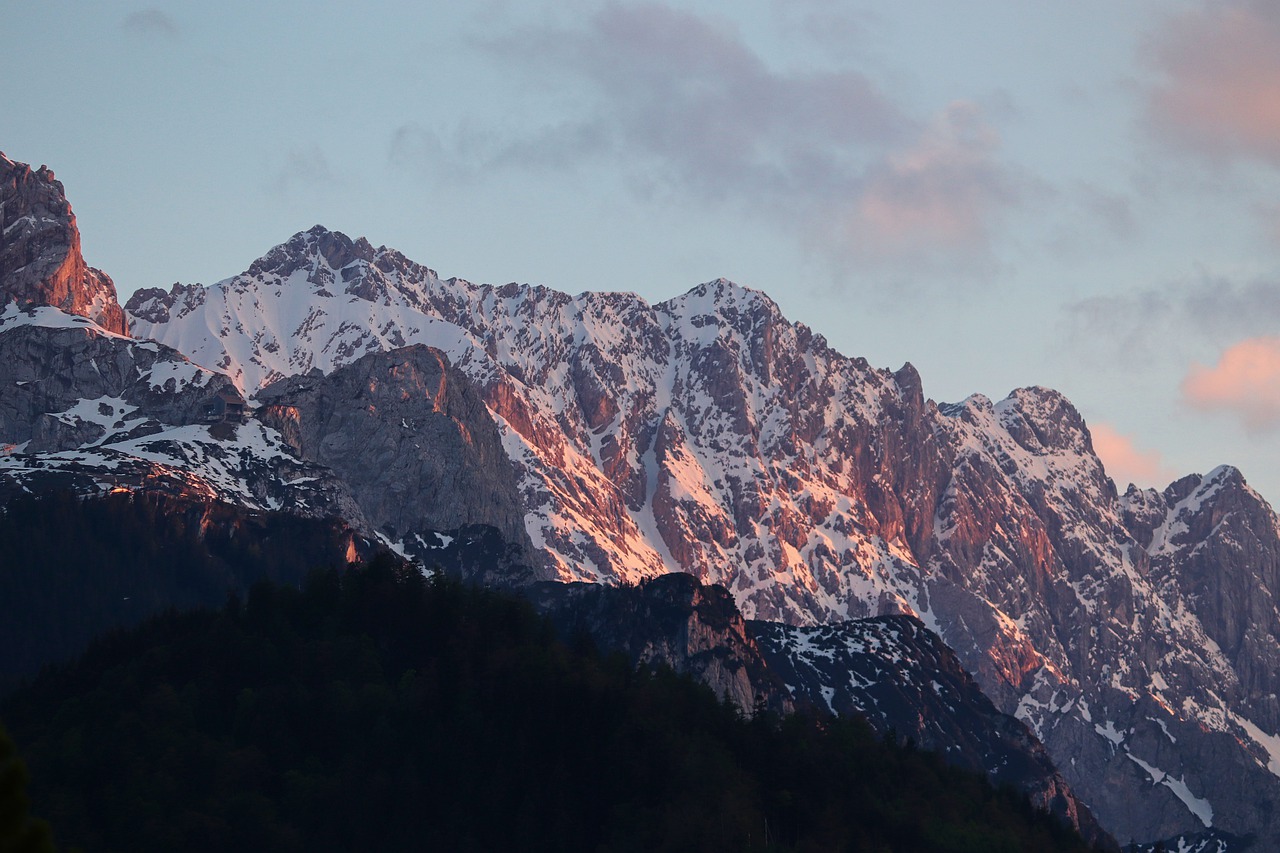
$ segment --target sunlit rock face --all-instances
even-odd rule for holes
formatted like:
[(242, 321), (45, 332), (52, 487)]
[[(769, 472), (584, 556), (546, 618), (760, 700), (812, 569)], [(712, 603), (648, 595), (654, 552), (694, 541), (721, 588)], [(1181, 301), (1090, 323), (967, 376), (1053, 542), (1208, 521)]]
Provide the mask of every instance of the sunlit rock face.
[(0, 153), (0, 227), (4, 236), (0, 241), (0, 307), (11, 302), (21, 307), (52, 306), (68, 314), (84, 316), (110, 332), (124, 336), (128, 333), (124, 312), (118, 304), (114, 284), (105, 273), (87, 266), (81, 252), (79, 230), (61, 184), (44, 165), (35, 171), (25, 164), (14, 162)]

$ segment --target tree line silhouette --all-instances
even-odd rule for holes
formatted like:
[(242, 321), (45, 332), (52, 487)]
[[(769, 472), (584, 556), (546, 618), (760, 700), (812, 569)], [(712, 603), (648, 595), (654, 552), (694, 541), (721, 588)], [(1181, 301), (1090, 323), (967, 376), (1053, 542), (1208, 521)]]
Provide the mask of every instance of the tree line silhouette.
[(525, 602), (507, 595), (428, 577), (384, 554), (360, 569), (314, 571), (301, 587), (262, 580), (218, 609), (168, 611), (102, 637), (76, 662), (51, 668), (0, 703), (0, 713), (31, 768), (33, 810), (52, 824), (58, 843), (93, 851), (351, 850), (760, 851), (1082, 851), (1090, 849), (1072, 830), (1032, 807), (1024, 796), (947, 765), (937, 755), (877, 738), (861, 720), (808, 715), (743, 714), (697, 683), (663, 669), (636, 668), (620, 655), (602, 653), (582, 634), (565, 640)]

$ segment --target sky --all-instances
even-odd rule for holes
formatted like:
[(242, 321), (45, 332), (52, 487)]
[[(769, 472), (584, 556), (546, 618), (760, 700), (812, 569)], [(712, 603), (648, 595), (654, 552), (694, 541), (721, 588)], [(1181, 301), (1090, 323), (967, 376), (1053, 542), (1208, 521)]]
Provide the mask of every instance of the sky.
[(1044, 385), (1061, 390), (1086, 417), (1096, 448), (1117, 484), (1163, 487), (1178, 477), (1232, 463), (1272, 503), (1280, 499), (1280, 6), (1272, 0), (916, 0), (910, 3), (830, 0), (426, 2), (118, 2), (111, 0), (0, 0), (5, 35), (0, 68), (0, 152), (56, 171), (77, 214), (86, 260), (114, 277), (122, 302), (137, 288), (219, 280), (239, 273), (273, 246), (318, 223), (393, 248), (449, 277), (546, 285), (569, 293), (619, 289), (658, 303), (720, 275), (764, 292), (840, 351), (892, 369), (914, 363), (930, 398), (951, 403), (980, 392), (997, 401), (1017, 386)]

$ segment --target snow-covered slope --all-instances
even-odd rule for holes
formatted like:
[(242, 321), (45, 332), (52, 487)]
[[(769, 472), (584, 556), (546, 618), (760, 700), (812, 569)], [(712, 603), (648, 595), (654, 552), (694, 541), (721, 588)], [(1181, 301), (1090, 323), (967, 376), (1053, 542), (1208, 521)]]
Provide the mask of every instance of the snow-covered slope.
[(1085, 424), (1067, 400), (1046, 388), (1021, 389), (997, 404), (979, 396), (941, 408), (924, 399), (914, 368), (889, 372), (837, 353), (804, 325), (789, 323), (765, 295), (718, 279), (656, 306), (628, 293), (588, 293), (573, 297), (541, 287), (478, 285), (439, 276), (395, 252), (316, 227), (277, 247), (239, 276), (215, 284), (139, 292), (127, 305), (135, 334), (171, 344), (205, 367), (226, 371), (250, 396), (280, 376), (344, 366), (365, 353), (419, 342), (438, 347), (480, 388), (517, 470), (529, 538), (550, 572), (562, 580), (630, 582), (677, 569), (729, 587), (747, 616), (809, 625), (892, 612), (915, 614), (940, 633), (1004, 711), (1016, 714), (1041, 734), (1070, 782), (1119, 837), (1159, 838), (1212, 825), (1280, 835), (1280, 799), (1277, 686), (1277, 528), (1275, 515), (1232, 468), (1181, 481), (1164, 492), (1117, 493), (1094, 453)]
[[(787, 324), (768, 297), (719, 280), (657, 307), (628, 294), (586, 294), (573, 298), (543, 288), (479, 286), (439, 277), (399, 255), (316, 228), (275, 249), (243, 275), (211, 287), (140, 293), (129, 303), (136, 335), (161, 340), (237, 380), (249, 395), (282, 375), (346, 364), (363, 353), (417, 342), (439, 347), (480, 385), (503, 430), (508, 450), (522, 469), (530, 535), (564, 580), (636, 580), (681, 567), (714, 582), (731, 580), (721, 569), (729, 561), (749, 567), (735, 577), (734, 591), (752, 615), (813, 619), (873, 612), (875, 593), (898, 595), (886, 572), (840, 577), (851, 564), (899, 565), (911, 553), (899, 532), (878, 538), (850, 537), (839, 529), (881, 524), (842, 492), (840, 478), (798, 434), (856, 443), (855, 431), (877, 431), (884, 410), (901, 406), (896, 377), (840, 357), (806, 329)], [(824, 536), (785, 544), (764, 532), (772, 527), (798, 531), (793, 483), (800, 465), (812, 466), (812, 494), (802, 497)], [(773, 334), (765, 352), (743, 350), (743, 341)], [(754, 528), (739, 531), (738, 519), (749, 516)]]
[(997, 784), (1014, 786), (1026, 792), (1037, 807), (1060, 814), (1092, 841), (1100, 835), (1092, 814), (1082, 807), (1044, 749), (1023, 723), (997, 710), (960, 663), (953, 651), (915, 618), (899, 615), (806, 627), (752, 621), (748, 626), (772, 672), (782, 680), (793, 700), (835, 713), (860, 715), (879, 732), (942, 753), (948, 762), (984, 773)]
[(253, 510), (282, 510), (313, 517), (339, 516), (371, 536), (362, 514), (343, 484), (328, 469), (298, 460), (276, 431), (259, 424), (205, 423), (203, 408), (210, 399), (235, 390), (226, 376), (198, 367), (173, 349), (152, 341), (135, 340), (103, 329), (90, 320), (43, 305), (21, 310), (11, 303), (0, 314), (0, 501), (19, 493), (60, 487), (91, 495), (117, 489), (145, 490), (225, 503)]

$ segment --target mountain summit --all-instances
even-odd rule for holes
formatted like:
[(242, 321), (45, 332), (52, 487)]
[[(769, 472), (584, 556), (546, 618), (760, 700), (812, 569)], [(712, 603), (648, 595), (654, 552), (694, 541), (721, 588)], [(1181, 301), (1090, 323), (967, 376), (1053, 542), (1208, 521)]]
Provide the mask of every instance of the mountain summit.
[(0, 241), (0, 305), (15, 301), (20, 307), (53, 306), (68, 314), (87, 317), (109, 332), (128, 335), (124, 314), (118, 303), (114, 283), (104, 272), (87, 266), (81, 252), (79, 232), (62, 184), (46, 166), (33, 171), (30, 166), (12, 161), (0, 151), (0, 227), (4, 236)]

